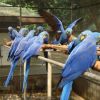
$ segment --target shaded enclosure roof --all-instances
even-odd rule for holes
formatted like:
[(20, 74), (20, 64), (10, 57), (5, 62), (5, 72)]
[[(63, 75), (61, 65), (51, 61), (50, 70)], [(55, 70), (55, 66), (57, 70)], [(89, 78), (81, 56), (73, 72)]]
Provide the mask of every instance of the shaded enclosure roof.
[(21, 8), (21, 16), (22, 16), (20, 20), (20, 8), (21, 7), (11, 7), (11, 5), (7, 5), (3, 3), (0, 3), (0, 32), (7, 32), (8, 25), (9, 26), (11, 26), (16, 27), (20, 25), (20, 21), (21, 21), (22, 25), (34, 24), (38, 24), (45, 23), (45, 19), (44, 21), (43, 17), (40, 17), (36, 10), (27, 9), (25, 8)]

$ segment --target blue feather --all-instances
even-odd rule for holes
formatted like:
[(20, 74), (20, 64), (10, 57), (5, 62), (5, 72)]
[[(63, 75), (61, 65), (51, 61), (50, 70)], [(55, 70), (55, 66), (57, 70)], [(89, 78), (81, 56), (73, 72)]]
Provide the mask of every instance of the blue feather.
[[(77, 19), (68, 26), (67, 28), (71, 28), (72, 29), (78, 22), (82, 20), (82, 18), (79, 18)], [(66, 28), (65, 32), (67, 30)]]
[(11, 60), (11, 64), (10, 71), (6, 80), (4, 84), (5, 87), (7, 87), (11, 79), (14, 72), (16, 66), (19, 59), (19, 56), (16, 60), (12, 61)]
[(24, 91), (25, 87), (26, 89), (27, 87), (28, 76), (30, 69), (30, 60), (29, 58), (26, 62), (26, 69), (24, 78), (23, 83), (23, 87), (22, 91)]
[(55, 16), (54, 17), (55, 21), (56, 19), (58, 30), (61, 30), (62, 34), (65, 32), (62, 22)]
[(71, 94), (72, 86), (73, 82), (72, 81), (70, 82), (63, 87), (62, 93), (60, 97), (60, 100), (69, 100), (70, 92)]
[(32, 38), (33, 38), (34, 34), (35, 31), (33, 30), (31, 30), (26, 37), (23, 38), (18, 45), (18, 46), (14, 54), (14, 56), (16, 56), (20, 54), (24, 49), (27, 44), (28, 40)]

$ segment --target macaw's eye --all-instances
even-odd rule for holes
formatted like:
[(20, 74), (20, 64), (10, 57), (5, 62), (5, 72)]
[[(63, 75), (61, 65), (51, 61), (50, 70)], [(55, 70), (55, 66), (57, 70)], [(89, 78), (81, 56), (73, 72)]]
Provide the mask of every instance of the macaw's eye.
[(70, 34), (69, 30), (68, 32), (67, 30), (66, 34)]
[(67, 36), (70, 36), (71, 34), (70, 30), (69, 32), (68, 30), (66, 33)]

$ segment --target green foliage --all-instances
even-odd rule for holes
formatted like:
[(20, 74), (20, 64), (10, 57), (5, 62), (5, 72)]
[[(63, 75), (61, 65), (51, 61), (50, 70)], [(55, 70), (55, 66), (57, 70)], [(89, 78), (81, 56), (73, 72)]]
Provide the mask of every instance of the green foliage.
[(36, 24), (31, 24), (33, 25), (26, 25), (23, 27), (30, 29), (28, 30), (36, 29)]

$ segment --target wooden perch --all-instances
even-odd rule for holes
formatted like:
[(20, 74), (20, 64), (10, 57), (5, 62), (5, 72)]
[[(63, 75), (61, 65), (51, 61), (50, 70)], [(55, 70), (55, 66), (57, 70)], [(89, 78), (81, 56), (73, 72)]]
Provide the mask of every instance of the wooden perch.
[[(43, 44), (42, 47), (43, 50), (47, 49), (51, 49), (60, 50), (60, 51), (65, 53), (67, 50), (67, 45), (61, 45), (47, 44)], [(93, 67), (94, 70), (100, 71), (100, 61), (96, 61), (95, 65)], [(7, 46), (5, 47), (10, 48), (9, 44), (10, 46), (12, 42), (13, 41), (6, 43), (7, 44), (3, 46)], [(100, 55), (100, 50), (99, 52), (100, 49), (97, 50), (97, 55)]]
[[(62, 51), (67, 51), (68, 48), (67, 45), (59, 45), (49, 44), (45, 44), (41, 47), (44, 49), (54, 49)], [(97, 54), (99, 57), (100, 53), (100, 49), (97, 49)]]

